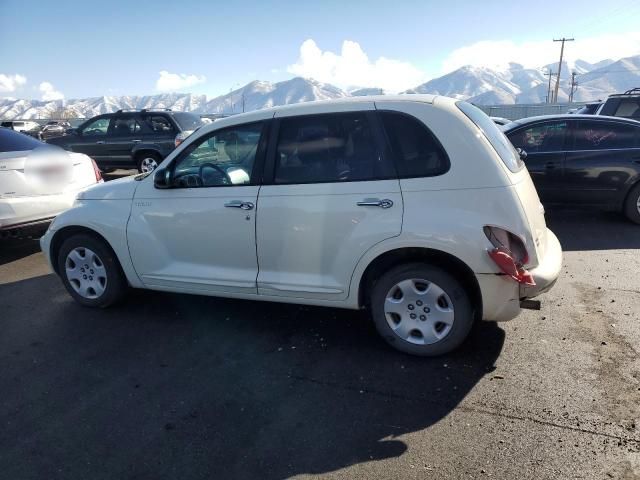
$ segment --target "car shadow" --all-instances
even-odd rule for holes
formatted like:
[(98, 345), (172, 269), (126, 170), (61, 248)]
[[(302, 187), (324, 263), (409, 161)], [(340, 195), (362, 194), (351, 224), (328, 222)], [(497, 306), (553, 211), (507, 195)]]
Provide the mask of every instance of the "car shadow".
[[(467, 342), (456, 353), (433, 359), (407, 356), (391, 349), (378, 336), (364, 313), (354, 311), (137, 291), (122, 304), (109, 309), (86, 309), (72, 302), (54, 275), (0, 286), (0, 300), (12, 313), (0, 318), (0, 382), (3, 400), (0, 410), (0, 467), (8, 478), (39, 478), (51, 471), (70, 479), (109, 476), (133, 478), (217, 478), (278, 479), (306, 473), (323, 474), (356, 464), (401, 456), (409, 447), (399, 436), (428, 429), (454, 410), (484, 376), (490, 374), (503, 346), (505, 332), (494, 323), (478, 323)], [(47, 298), (48, 302), (34, 302), (34, 298)]]
[(564, 251), (604, 250), (615, 249), (640, 249), (640, 225), (635, 224), (628, 220), (621, 213), (584, 210), (561, 209), (547, 210), (546, 216), (547, 226), (557, 235)]
[(20, 238), (18, 239), (0, 239), (0, 265), (7, 264), (36, 253), (40, 252), (40, 245), (38, 239), (24, 238)]

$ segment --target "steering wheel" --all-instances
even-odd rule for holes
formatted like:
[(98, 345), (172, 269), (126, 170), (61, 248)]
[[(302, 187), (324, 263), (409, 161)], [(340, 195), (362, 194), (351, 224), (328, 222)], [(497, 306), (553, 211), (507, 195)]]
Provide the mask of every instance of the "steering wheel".
[(203, 177), (203, 171), (205, 167), (210, 167), (222, 174), (224, 182), (222, 183), (231, 185), (233, 183), (230, 177), (226, 171), (219, 166), (215, 164), (211, 163), (203, 163), (199, 168), (199, 176), (203, 185), (205, 184)]

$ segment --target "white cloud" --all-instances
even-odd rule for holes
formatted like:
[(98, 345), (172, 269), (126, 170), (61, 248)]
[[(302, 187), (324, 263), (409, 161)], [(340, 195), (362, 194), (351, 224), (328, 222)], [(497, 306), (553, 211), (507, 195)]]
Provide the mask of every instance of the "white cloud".
[(165, 70), (159, 72), (159, 77), (156, 83), (156, 89), (159, 91), (172, 91), (181, 90), (205, 82), (206, 78), (203, 76), (171, 73)]
[(53, 85), (49, 82), (43, 82), (39, 84), (39, 89), (42, 94), (41, 98), (44, 101), (51, 101), (60, 100), (64, 99), (64, 95), (59, 91), (55, 89)]
[(308, 39), (301, 44), (299, 57), (296, 63), (287, 67), (287, 72), (304, 77), (310, 77), (322, 82), (333, 84), (342, 88), (353, 87), (380, 87), (393, 93), (414, 87), (426, 79), (424, 73), (409, 62), (381, 57), (374, 61), (370, 60), (357, 42), (347, 40), (343, 42), (341, 52), (322, 51), (312, 39)]
[(26, 84), (27, 79), (23, 76), (18, 74), (10, 75), (0, 74), (0, 93), (14, 92), (17, 88)]
[[(482, 41), (454, 50), (444, 61), (442, 65), (442, 73), (448, 73), (465, 65), (484, 66), (492, 68), (504, 68), (510, 62), (520, 63), (526, 67), (538, 67), (558, 61), (560, 52), (560, 42), (553, 42), (549, 40), (516, 43), (510, 40), (488, 41)], [(610, 58), (617, 59), (635, 55), (640, 53), (640, 32), (627, 32), (629, 33), (610, 34), (593, 37), (576, 37), (575, 41), (565, 43), (564, 58), (570, 62), (580, 59), (593, 63)]]

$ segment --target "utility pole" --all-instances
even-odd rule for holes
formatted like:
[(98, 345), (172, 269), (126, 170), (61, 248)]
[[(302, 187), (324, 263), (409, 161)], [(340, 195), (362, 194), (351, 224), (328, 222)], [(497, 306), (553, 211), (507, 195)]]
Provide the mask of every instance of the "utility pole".
[(552, 100), (550, 96), (551, 94), (551, 78), (556, 74), (552, 71), (549, 72), (545, 73), (544, 72), (544, 76), (548, 76), (549, 77), (548, 82), (548, 86), (547, 95), (545, 101), (545, 103), (552, 103)]
[(563, 57), (564, 46), (566, 41), (574, 41), (574, 38), (566, 38), (564, 37), (560, 39), (553, 39), (554, 42), (561, 42), (561, 47), (560, 58), (558, 67), (558, 71), (556, 83), (555, 87), (554, 98), (556, 104), (558, 100), (558, 95), (559, 85), (561, 78), (561, 73)]
[(576, 72), (574, 71), (571, 76), (571, 86), (569, 98), (569, 103), (573, 103), (574, 97), (574, 93), (577, 91), (578, 83), (575, 78), (576, 78)]

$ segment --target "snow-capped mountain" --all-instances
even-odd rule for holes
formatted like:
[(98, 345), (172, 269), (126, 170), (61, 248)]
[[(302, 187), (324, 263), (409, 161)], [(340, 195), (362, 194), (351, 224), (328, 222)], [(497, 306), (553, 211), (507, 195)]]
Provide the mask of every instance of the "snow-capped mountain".
[[(426, 93), (439, 94), (467, 100), (479, 104), (541, 103), (546, 101), (548, 86), (548, 77), (543, 74), (549, 71), (557, 71), (558, 64), (550, 64), (537, 69), (526, 68), (516, 63), (511, 63), (507, 69), (501, 71), (483, 67), (466, 66), (407, 91), (406, 93)], [(574, 95), (574, 101), (589, 101), (606, 98), (610, 94), (620, 92), (640, 86), (640, 55), (615, 61), (605, 60), (592, 64), (581, 60), (571, 63), (563, 62), (558, 98), (559, 102), (567, 102), (569, 97), (571, 73), (576, 71), (578, 87)], [(554, 78), (551, 83), (552, 90), (555, 84)]]
[(254, 81), (241, 88), (207, 102), (206, 105), (196, 111), (200, 113), (236, 113), (255, 110), (274, 106), (318, 100), (333, 99), (349, 96), (346, 92), (332, 85), (305, 78), (297, 77), (290, 80), (274, 83), (263, 81)]
[[(154, 109), (169, 108), (175, 111), (190, 111), (198, 113), (236, 113), (280, 105), (318, 100), (385, 93), (380, 88), (356, 88), (345, 91), (335, 86), (310, 79), (297, 77), (289, 80), (275, 83), (256, 80), (228, 94), (208, 100), (205, 95), (175, 93), (146, 96), (108, 96), (50, 102), (10, 98), (0, 98), (0, 119), (28, 119), (59, 117), (63, 114), (67, 117), (89, 117), (122, 109)], [(506, 69), (498, 70), (483, 67), (465, 66), (438, 78), (433, 79), (404, 93), (428, 93), (444, 95), (486, 105), (494, 104), (537, 103), (545, 102), (549, 84), (544, 72), (557, 70), (557, 63), (536, 69), (524, 67), (517, 63), (510, 63)], [(574, 97), (574, 101), (589, 101), (606, 98), (610, 94), (640, 86), (640, 55), (617, 60), (605, 60), (595, 63), (578, 60), (572, 63), (563, 63), (558, 101), (568, 102), (571, 73), (577, 72), (578, 87)]]

